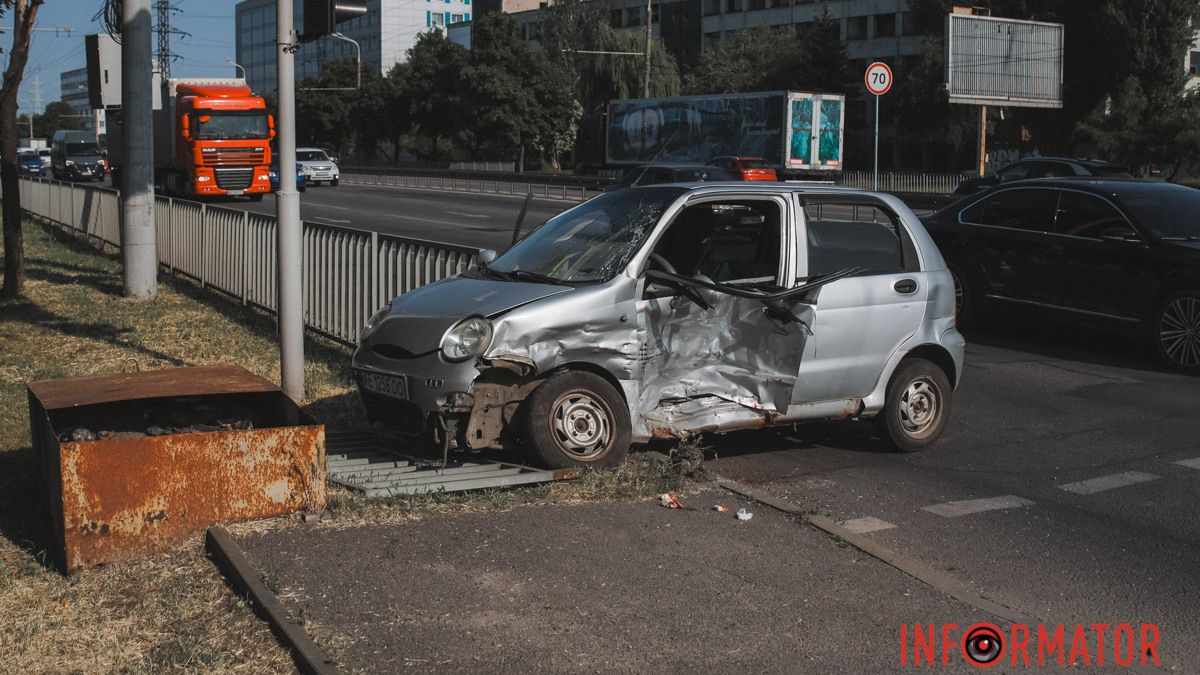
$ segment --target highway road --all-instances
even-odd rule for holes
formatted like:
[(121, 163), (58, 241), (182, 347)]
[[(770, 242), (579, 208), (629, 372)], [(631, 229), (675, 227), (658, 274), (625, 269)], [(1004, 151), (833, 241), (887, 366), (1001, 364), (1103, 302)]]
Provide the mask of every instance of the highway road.
[[(313, 186), (301, 194), (301, 217), (307, 221), (429, 240), (491, 248), (502, 251), (511, 243), (513, 229), (525, 197), (505, 195), (491, 195), (402, 187), (352, 185), (343, 183), (337, 187)], [(534, 198), (530, 203), (522, 230), (527, 231), (578, 202), (553, 199)], [(275, 196), (270, 194), (261, 202), (228, 202), (220, 205), (271, 215), (275, 214)]]

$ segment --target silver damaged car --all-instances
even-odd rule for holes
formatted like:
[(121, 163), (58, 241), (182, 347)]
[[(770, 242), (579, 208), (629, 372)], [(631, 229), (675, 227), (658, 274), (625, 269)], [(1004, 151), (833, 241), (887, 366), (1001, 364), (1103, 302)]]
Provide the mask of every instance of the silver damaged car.
[(955, 328), (954, 286), (939, 251), (910, 209), (890, 195), (820, 186), (706, 183), (625, 189), (602, 194), (550, 219), (503, 254), (464, 274), (395, 297), (369, 320), (353, 359), (358, 387), (371, 419), (401, 434), (464, 450), (527, 448), (550, 468), (609, 466), (619, 462), (631, 445), (655, 438), (684, 439), (705, 433), (827, 419), (875, 418), (882, 438), (901, 451), (917, 451), (934, 443), (946, 427), (963, 362), (964, 340)]

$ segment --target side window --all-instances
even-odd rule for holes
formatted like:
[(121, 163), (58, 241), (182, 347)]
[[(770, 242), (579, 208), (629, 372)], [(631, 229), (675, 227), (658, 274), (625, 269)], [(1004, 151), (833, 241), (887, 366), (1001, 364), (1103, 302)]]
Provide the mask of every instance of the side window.
[(1043, 161), (1033, 163), (1028, 178), (1044, 178), (1065, 177), (1075, 175), (1074, 171), (1069, 165), (1058, 162), (1050, 162)]
[(764, 200), (734, 200), (699, 204), (687, 207), (677, 216), (655, 247), (654, 252), (668, 261), (680, 276), (702, 275), (719, 282), (775, 286), (779, 272), (782, 246), (780, 207), (776, 202)]
[(815, 204), (806, 204), (804, 208), (807, 227), (808, 273), (810, 278), (854, 267), (866, 268), (864, 274), (890, 274), (904, 271), (906, 267), (901, 225), (895, 215), (877, 206), (851, 203), (822, 202)]
[(643, 184), (654, 184), (671, 183), (676, 182), (672, 171), (668, 169), (656, 169), (647, 173), (647, 178), (640, 183)]
[(1001, 169), (996, 172), (997, 176), (1003, 181), (1017, 180), (1026, 178), (1029, 174), (1030, 164), (1027, 162), (1018, 162)]
[(1054, 214), (1057, 203), (1058, 192), (1047, 189), (1011, 189), (995, 193), (969, 207), (960, 213), (960, 219), (965, 223), (988, 225), (1018, 229), (1049, 232), (1053, 230)]
[(1097, 197), (1077, 192), (1066, 191), (1061, 194), (1056, 217), (1055, 231), (1060, 234), (1098, 239), (1105, 236), (1136, 237), (1136, 233), (1121, 213), (1112, 205)]

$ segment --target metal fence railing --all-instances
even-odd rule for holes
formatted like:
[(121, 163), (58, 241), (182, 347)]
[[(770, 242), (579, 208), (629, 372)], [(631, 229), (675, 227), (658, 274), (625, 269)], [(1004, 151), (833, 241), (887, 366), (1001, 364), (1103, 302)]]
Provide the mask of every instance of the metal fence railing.
[[(465, 271), (476, 262), (479, 249), (314, 223), (303, 222), (304, 315), (307, 328), (346, 344), (356, 344), (360, 329), (372, 313), (387, 300), (409, 290)], [(273, 312), (276, 308), (276, 218), (203, 203), (157, 196), (155, 210), (158, 260), (168, 271), (195, 279), (202, 287), (216, 289), (240, 301)], [(78, 185), (43, 179), (20, 180), (22, 210), (81, 233), (120, 248), (119, 193), (112, 189)]]
[[(971, 176), (957, 173), (888, 172), (880, 172), (879, 177), (878, 190), (884, 192), (907, 193), (918, 193), (944, 195), (952, 194), (961, 182)], [(843, 171), (836, 181), (838, 185), (869, 190), (873, 187), (873, 176), (871, 171)]]
[(400, 173), (377, 174), (342, 171), (340, 181), (347, 184), (417, 188), (488, 194), (521, 195), (531, 194), (536, 197), (580, 201), (599, 194), (599, 190), (577, 185), (540, 183), (515, 180), (508, 178), (490, 178), (460, 177), (448, 175), (416, 175)]

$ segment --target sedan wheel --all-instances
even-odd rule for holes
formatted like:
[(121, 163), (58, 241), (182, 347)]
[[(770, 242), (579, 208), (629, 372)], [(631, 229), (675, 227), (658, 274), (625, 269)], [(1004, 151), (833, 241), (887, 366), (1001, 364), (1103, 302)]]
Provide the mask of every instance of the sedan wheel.
[(1173, 294), (1165, 301), (1160, 310), (1156, 324), (1155, 337), (1155, 345), (1161, 359), (1170, 367), (1178, 371), (1195, 374), (1200, 373), (1200, 293), (1189, 291)]

